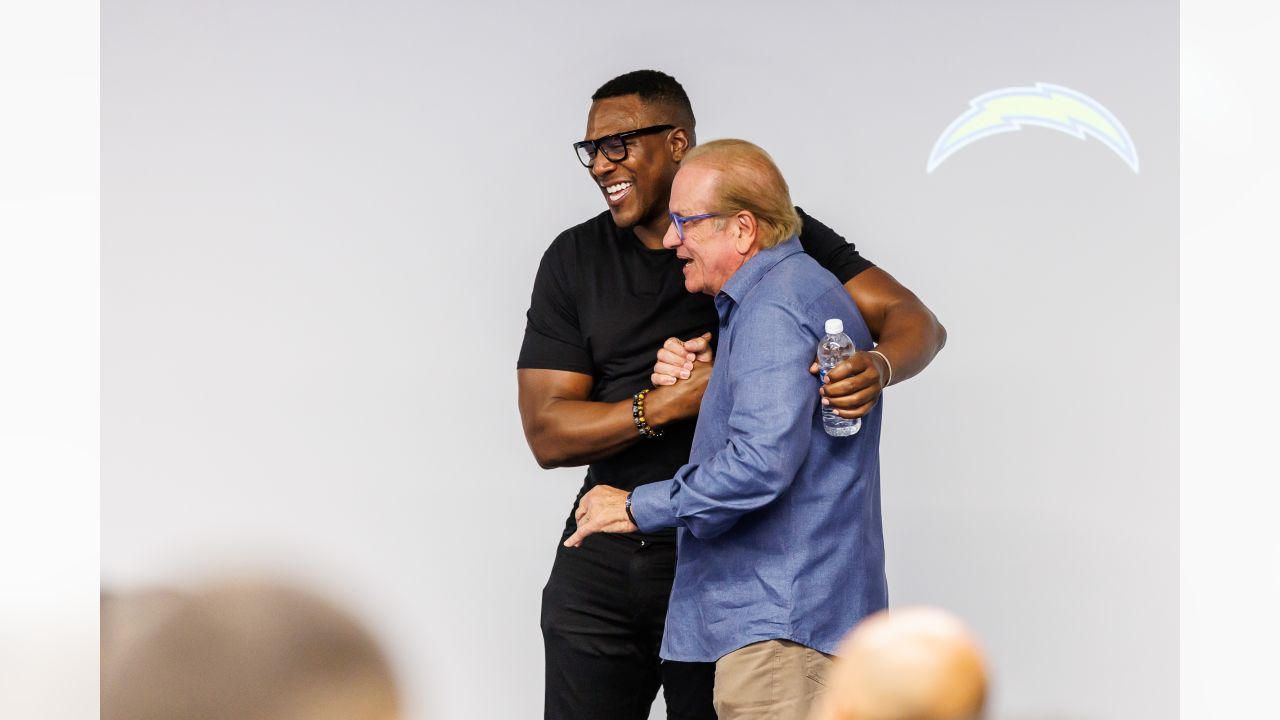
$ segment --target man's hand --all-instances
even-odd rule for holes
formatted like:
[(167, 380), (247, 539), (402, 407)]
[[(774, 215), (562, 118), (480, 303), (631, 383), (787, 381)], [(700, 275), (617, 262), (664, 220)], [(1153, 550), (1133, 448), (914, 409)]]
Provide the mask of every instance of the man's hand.
[(702, 398), (708, 383), (713, 366), (713, 354), (710, 346), (711, 332), (684, 342), (672, 336), (659, 351), (651, 380), (655, 388), (647, 397), (646, 412), (651, 425), (660, 426), (677, 421), (692, 418), (698, 414)]
[[(822, 405), (832, 407), (841, 418), (856, 418), (864, 416), (872, 410), (884, 386), (888, 370), (886, 361), (877, 354), (866, 352), (857, 352), (828, 372), (820, 389)], [(815, 361), (810, 368), (810, 373), (818, 375), (820, 365)]]
[(656, 387), (675, 385), (680, 379), (688, 379), (693, 371), (693, 362), (701, 362), (709, 365), (713, 363), (713, 355), (710, 345), (711, 333), (709, 332), (684, 342), (674, 337), (668, 338), (657, 354), (657, 359), (651, 379), (652, 384)]
[(577, 529), (564, 543), (565, 547), (579, 547), (585, 538), (598, 532), (617, 533), (635, 532), (639, 529), (628, 517), (624, 506), (629, 492), (603, 485), (594, 487), (583, 496), (575, 513)]

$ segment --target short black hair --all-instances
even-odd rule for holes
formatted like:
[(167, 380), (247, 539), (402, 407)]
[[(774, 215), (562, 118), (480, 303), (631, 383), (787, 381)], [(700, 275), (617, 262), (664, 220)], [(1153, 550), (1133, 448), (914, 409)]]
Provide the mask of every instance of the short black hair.
[(675, 78), (660, 71), (645, 69), (626, 73), (610, 80), (600, 87), (591, 97), (593, 102), (605, 99), (635, 94), (643, 101), (650, 104), (666, 105), (677, 113), (676, 122), (692, 131), (696, 122), (690, 100), (684, 89)]

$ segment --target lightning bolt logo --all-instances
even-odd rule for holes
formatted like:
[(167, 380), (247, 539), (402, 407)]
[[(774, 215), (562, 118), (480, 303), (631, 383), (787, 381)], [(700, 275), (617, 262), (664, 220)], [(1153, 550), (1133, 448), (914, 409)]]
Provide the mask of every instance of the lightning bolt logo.
[(935, 143), (927, 163), (927, 173), (931, 173), (948, 158), (969, 144), (993, 135), (1020, 130), (1027, 125), (1043, 127), (1059, 131), (1081, 139), (1091, 136), (1103, 143), (1128, 164), (1136, 174), (1140, 172), (1137, 151), (1129, 135), (1117, 118), (1093, 98), (1072, 89), (1047, 83), (1037, 83), (1031, 87), (1009, 87), (984, 94), (970, 101), (971, 108), (952, 122)]

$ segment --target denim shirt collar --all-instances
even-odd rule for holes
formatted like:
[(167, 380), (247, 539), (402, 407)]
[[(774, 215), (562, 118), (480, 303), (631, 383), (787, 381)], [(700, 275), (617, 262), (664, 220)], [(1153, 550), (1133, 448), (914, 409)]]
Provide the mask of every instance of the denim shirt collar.
[(791, 238), (772, 247), (759, 252), (744, 263), (725, 283), (715, 297), (715, 305), (723, 320), (732, 304), (738, 304), (770, 270), (785, 258), (804, 251), (797, 235)]

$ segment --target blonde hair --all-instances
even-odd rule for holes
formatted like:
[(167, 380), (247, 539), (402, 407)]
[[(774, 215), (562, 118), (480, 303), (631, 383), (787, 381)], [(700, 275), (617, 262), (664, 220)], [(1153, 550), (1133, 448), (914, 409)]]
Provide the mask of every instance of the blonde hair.
[(768, 249), (800, 233), (801, 221), (790, 197), (788, 186), (780, 171), (768, 153), (755, 144), (739, 139), (720, 139), (696, 146), (685, 156), (682, 165), (686, 166), (692, 162), (705, 162), (718, 170), (715, 194), (722, 212), (748, 211), (753, 215), (759, 227), (758, 242), (761, 249)]

